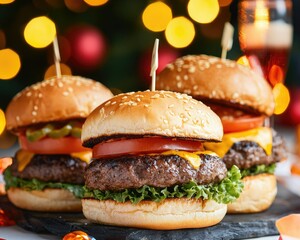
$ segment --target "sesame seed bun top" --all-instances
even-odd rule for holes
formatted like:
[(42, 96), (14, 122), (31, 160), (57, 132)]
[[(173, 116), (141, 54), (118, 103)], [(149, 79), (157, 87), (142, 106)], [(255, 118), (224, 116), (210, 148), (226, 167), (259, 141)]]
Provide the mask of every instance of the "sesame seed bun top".
[(223, 134), (223, 129), (220, 119), (209, 107), (187, 95), (168, 91), (144, 91), (142, 92), (135, 92), (120, 94), (114, 97), (97, 107), (88, 117), (83, 125), (81, 138), (84, 146), (92, 147), (95, 142), (94, 139), (124, 135), (152, 135), (170, 137), (174, 137), (191, 138), (199, 140), (221, 141)]
[(274, 101), (271, 87), (264, 78), (249, 68), (241, 65), (234, 61), (205, 55), (188, 55), (177, 59), (173, 62), (167, 65), (165, 69), (158, 74), (156, 85), (157, 89), (174, 91), (188, 94), (199, 100), (208, 101), (216, 101), (226, 105), (240, 107), (238, 108), (247, 109), (259, 113), (267, 115), (272, 115), (274, 110)]
[(90, 112), (103, 102), (107, 100), (113, 96), (110, 90), (100, 83), (89, 79), (78, 76), (63, 76), (59, 78), (55, 77), (37, 83), (26, 88), (17, 94), (8, 105), (6, 112), (7, 129), (15, 131), (21, 127), (26, 127), (34, 124), (43, 123), (54, 121), (62, 121), (70, 119), (77, 119), (86, 118)]

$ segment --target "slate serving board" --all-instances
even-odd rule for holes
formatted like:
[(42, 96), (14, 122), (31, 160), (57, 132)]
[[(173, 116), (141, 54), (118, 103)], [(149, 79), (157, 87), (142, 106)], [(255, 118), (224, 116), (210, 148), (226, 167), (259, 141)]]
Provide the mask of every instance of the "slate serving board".
[(6, 197), (0, 197), (0, 207), (4, 209), (9, 216), (16, 221), (18, 225), (25, 229), (36, 232), (46, 232), (54, 234), (61, 238), (66, 234), (75, 230), (81, 230), (87, 233), (97, 239), (104, 240), (184, 240), (182, 239), (191, 240), (202, 239), (209, 240), (224, 239), (222, 240), (237, 239), (241, 239), (277, 235), (278, 233), (274, 222), (279, 218), (287, 215), (291, 213), (300, 213), (300, 197), (292, 193), (285, 188), (279, 185), (276, 199), (270, 209), (262, 213), (252, 214), (236, 214), (226, 215), (222, 222), (212, 227), (200, 229), (189, 229), (165, 231), (160, 231), (132, 228), (118, 227), (101, 225), (92, 223), (85, 219), (81, 213), (41, 213), (21, 210), (13, 206)]

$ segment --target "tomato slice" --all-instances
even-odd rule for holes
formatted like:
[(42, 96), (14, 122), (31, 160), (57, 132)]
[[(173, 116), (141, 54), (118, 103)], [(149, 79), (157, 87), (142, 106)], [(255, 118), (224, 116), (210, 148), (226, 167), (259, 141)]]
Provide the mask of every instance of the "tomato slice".
[(184, 151), (193, 152), (199, 151), (203, 149), (202, 143), (198, 141), (188, 140), (182, 140), (173, 138), (151, 137), (144, 137), (146, 138), (128, 139), (121, 139), (109, 142), (105, 142), (97, 144), (93, 148), (93, 158), (98, 158), (96, 159), (103, 158), (114, 157), (122, 155), (133, 155), (151, 153), (157, 153), (169, 150), (180, 150)]
[(209, 104), (209, 105), (212, 109), (220, 118), (222, 122), (223, 126), (224, 133), (227, 133), (244, 131), (263, 126), (264, 121), (265, 117), (261, 115), (248, 114), (241, 110), (228, 107), (221, 106), (216, 104)]
[(80, 139), (79, 138), (71, 137), (66, 137), (55, 139), (46, 137), (37, 141), (33, 142), (28, 141), (25, 135), (19, 135), (19, 142), (22, 149), (27, 150), (34, 153), (41, 154), (68, 154), (72, 153), (77, 152), (89, 151), (91, 149), (85, 148), (83, 147)]

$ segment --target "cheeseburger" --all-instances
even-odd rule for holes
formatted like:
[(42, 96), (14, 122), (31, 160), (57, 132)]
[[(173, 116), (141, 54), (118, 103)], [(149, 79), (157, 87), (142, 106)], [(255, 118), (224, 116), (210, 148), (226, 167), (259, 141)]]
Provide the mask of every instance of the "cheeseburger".
[(140, 92), (120, 94), (102, 104), (91, 113), (83, 125), (82, 134), (83, 146), (93, 148), (93, 160), (87, 168), (85, 175), (85, 197), (82, 201), (84, 215), (92, 221), (105, 224), (153, 229), (171, 229), (207, 227), (216, 224), (222, 220), (227, 210), (227, 203), (236, 199), (240, 194), (242, 187), (240, 172), (236, 166), (227, 171), (226, 166), (216, 154), (210, 151), (204, 151), (202, 143), (213, 141), (219, 142), (222, 138), (223, 133), (221, 121), (207, 106), (185, 94), (163, 91), (147, 91)]
[(84, 181), (84, 171), (92, 155), (89, 149), (82, 147), (80, 138), (83, 121), (95, 107), (113, 96), (109, 89), (98, 82), (80, 77), (74, 76), (63, 76), (59, 78), (55, 77), (33, 85), (26, 88), (15, 96), (9, 104), (6, 111), (7, 128), (18, 136), (21, 149), (16, 152), (12, 165), (4, 173), (8, 197), (13, 204), (23, 209), (39, 211), (81, 211), (81, 198)]
[(283, 139), (272, 129), (264, 125), (264, 120), (273, 114), (274, 106), (274, 101), (271, 88), (265, 80), (249, 68), (232, 61), (204, 55), (190, 56), (182, 57), (169, 64), (157, 77), (157, 88), (179, 92), (186, 93), (203, 102), (211, 108), (220, 118), (222, 122), (224, 131), (224, 135), (221, 143), (208, 143), (204, 145), (207, 150), (215, 151), (222, 158), (228, 169), (235, 165), (239, 167), (243, 176), (244, 188), (243, 192), (238, 200), (233, 203), (228, 205), (228, 212), (234, 212), (238, 213), (249, 212), (259, 212), (268, 208), (272, 203), (277, 193), (276, 180), (274, 175), (275, 163), (285, 159), (286, 157), (286, 149)]

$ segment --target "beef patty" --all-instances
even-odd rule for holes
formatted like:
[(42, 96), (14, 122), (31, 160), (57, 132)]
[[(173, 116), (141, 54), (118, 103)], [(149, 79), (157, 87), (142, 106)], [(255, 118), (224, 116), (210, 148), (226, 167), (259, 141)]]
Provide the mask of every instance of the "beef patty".
[(228, 168), (230, 168), (234, 165), (238, 166), (241, 169), (245, 169), (249, 168), (253, 166), (265, 164), (265, 165), (269, 165), (286, 159), (287, 157), (287, 149), (283, 138), (274, 130), (272, 131), (273, 139), (272, 155), (267, 155), (263, 148), (258, 145), (257, 143), (249, 141), (244, 141), (236, 142), (228, 151), (223, 158), (223, 160)]
[(108, 190), (120, 190), (130, 188), (138, 188), (147, 185), (157, 187), (168, 187), (173, 185), (186, 183), (192, 180), (196, 181), (199, 185), (222, 181), (221, 180), (226, 177), (227, 171), (225, 165), (220, 158), (216, 156), (200, 154), (201, 162), (199, 169), (194, 169), (188, 161), (176, 155), (151, 155), (129, 156), (118, 157), (114, 159), (94, 160), (87, 168), (85, 176), (86, 181), (85, 182), (86, 186), (91, 189)]
[(80, 160), (81, 159), (71, 157), (70, 155), (42, 155), (36, 154), (22, 172), (18, 172), (18, 161), (14, 158), (11, 168), (13, 176), (25, 179), (31, 179), (35, 178), (41, 181), (50, 182), (57, 182), (77, 184), (84, 184), (84, 173), (87, 163)]

